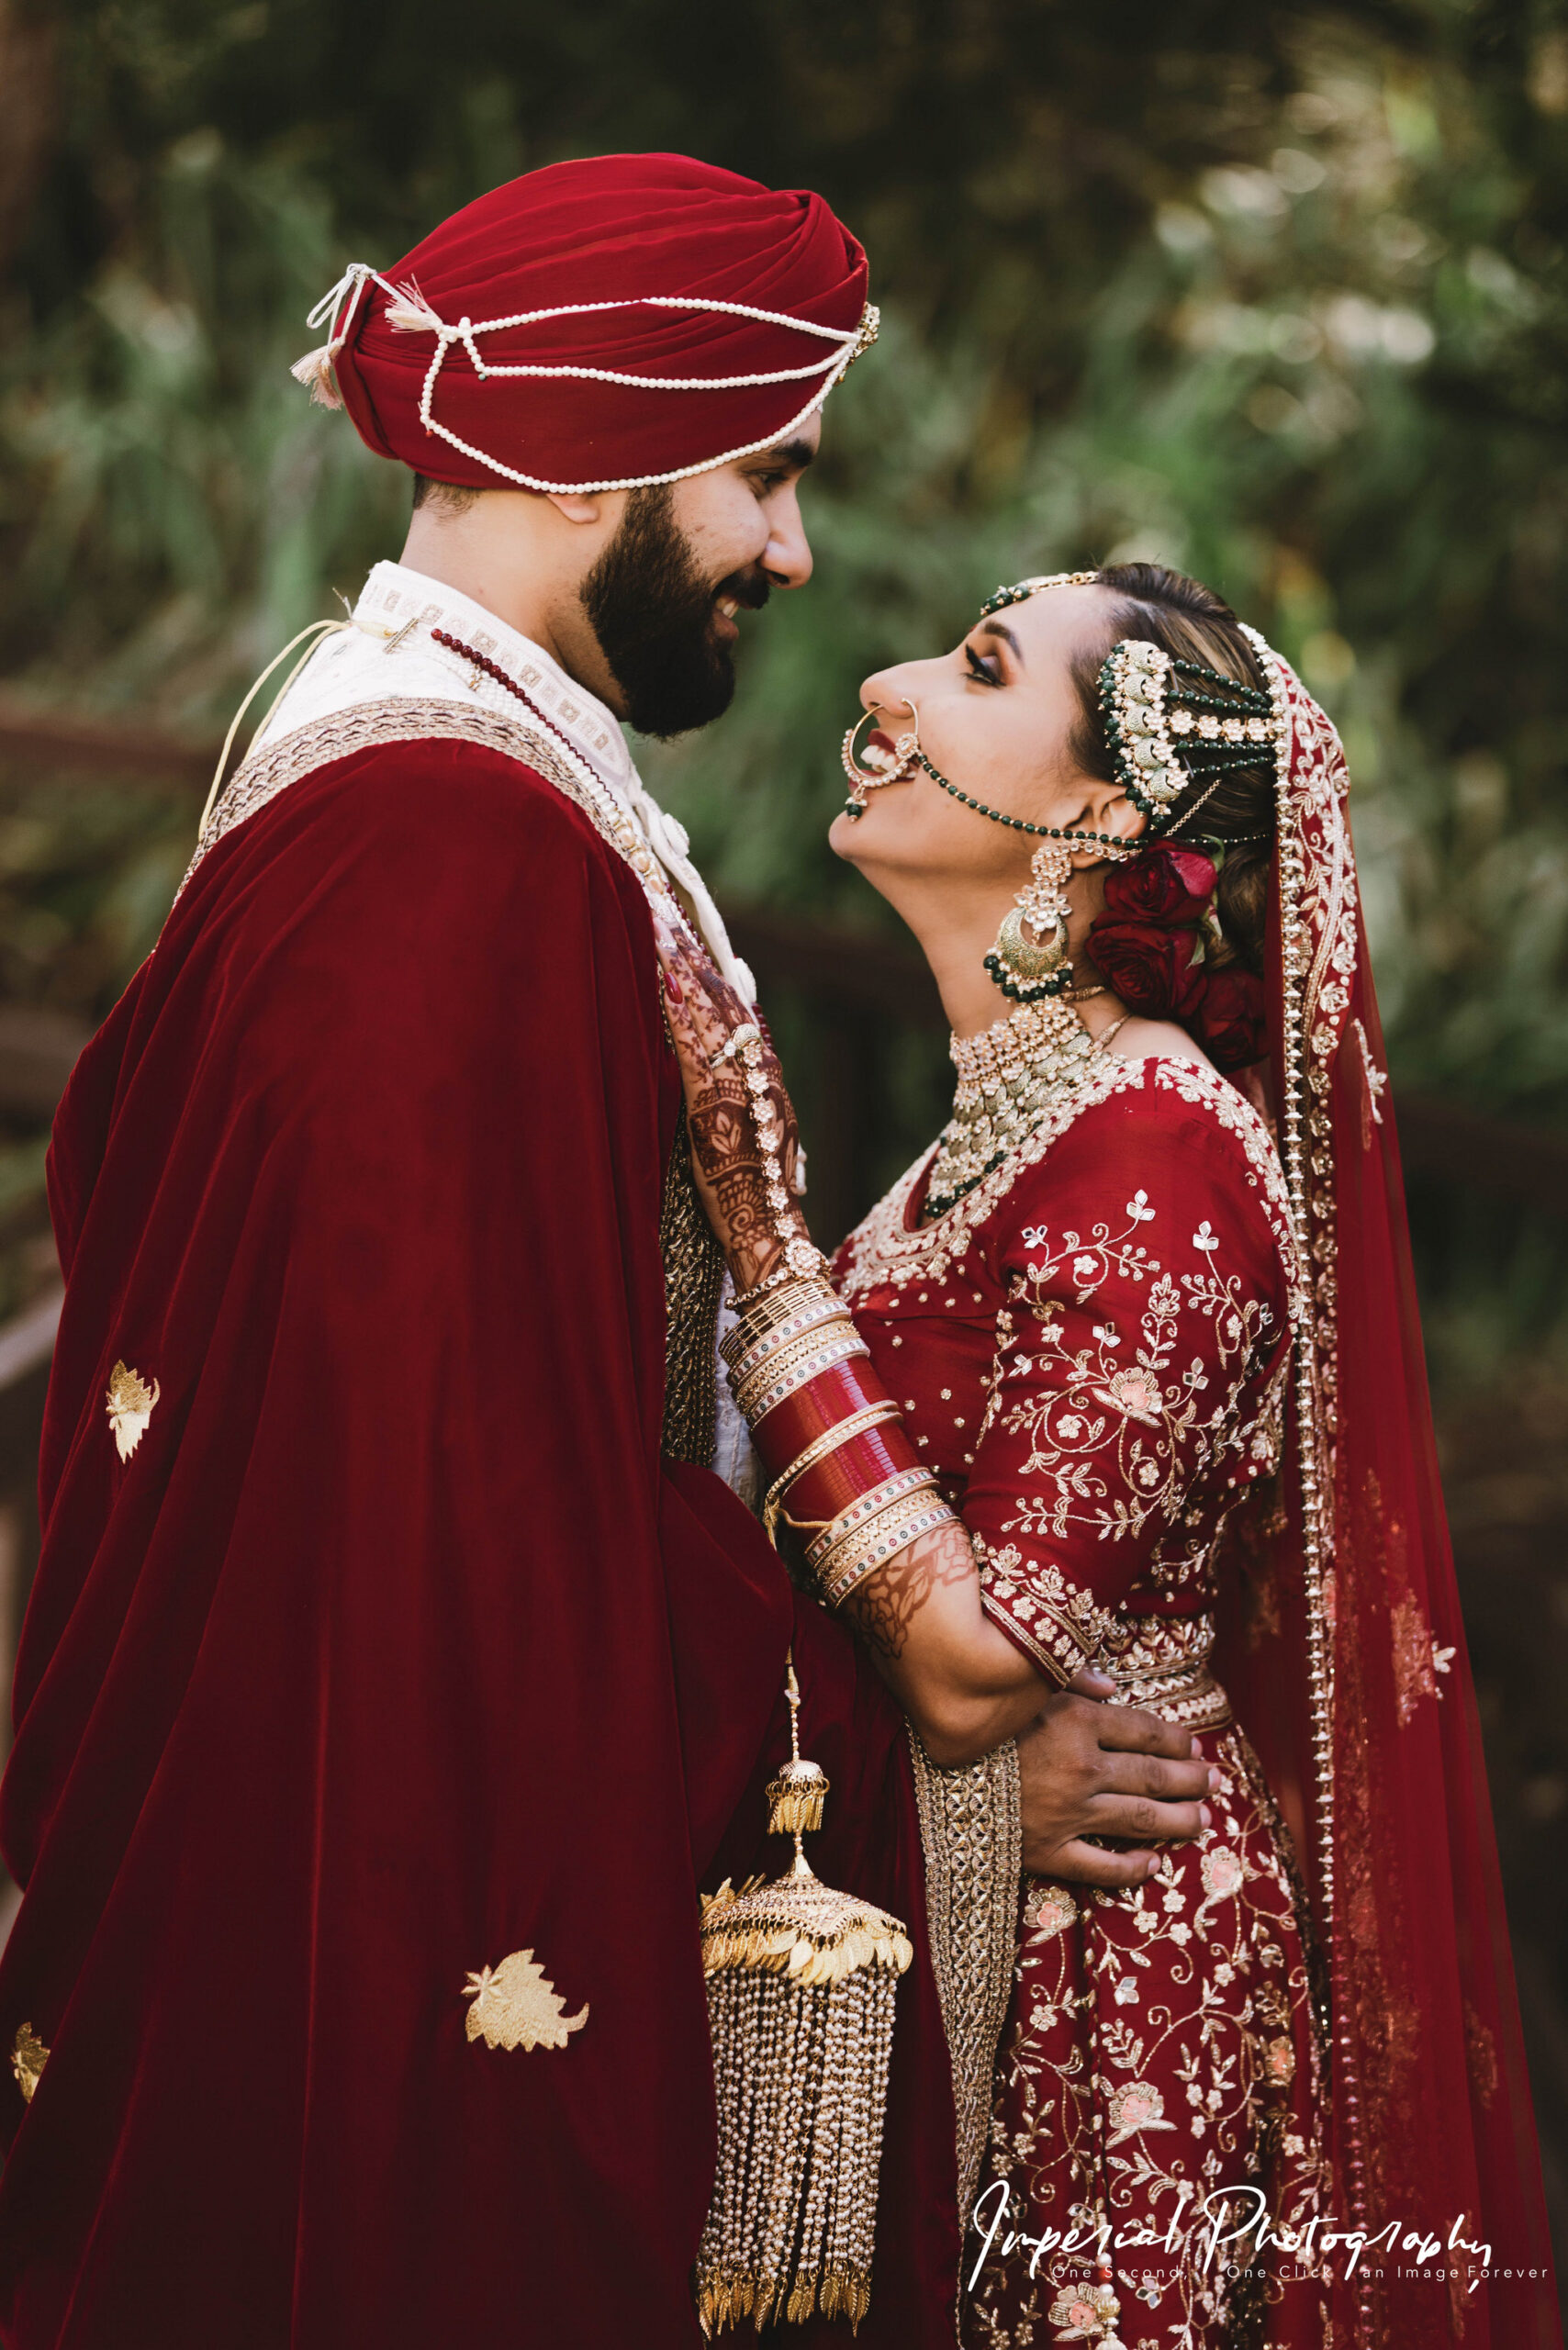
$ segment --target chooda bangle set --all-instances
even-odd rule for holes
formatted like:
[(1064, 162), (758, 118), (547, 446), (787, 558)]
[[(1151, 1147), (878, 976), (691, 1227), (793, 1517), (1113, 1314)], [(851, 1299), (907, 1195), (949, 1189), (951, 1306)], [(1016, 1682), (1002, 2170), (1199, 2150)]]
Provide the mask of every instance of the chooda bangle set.
[(749, 1021), (737, 1026), (713, 1058), (714, 1066), (736, 1061), (745, 1073), (748, 1112), (764, 1168), (766, 1193), (782, 1250), (778, 1263), (764, 1280), (734, 1301), (736, 1320), (720, 1345), (732, 1389), (772, 1481), (763, 1507), (766, 1530), (776, 1539), (780, 1520), (808, 1539), (804, 1563), (825, 1604), (836, 1607), (879, 1567), (920, 1536), (956, 1520), (929, 1470), (917, 1460), (898, 1408), (872, 1368), (867, 1345), (826, 1278), (824, 1260), (793, 1216), (780, 1155), (784, 1137), (769, 1101), (761, 1029)]
[(899, 1410), (871, 1367), (868, 1350), (827, 1281), (821, 1277), (790, 1281), (752, 1299), (721, 1345), (733, 1389), (772, 1481), (762, 1511), (769, 1539), (777, 1539), (780, 1521), (805, 1538), (804, 1566), (826, 1605), (836, 1607), (877, 1569), (918, 1537), (955, 1520), (929, 1470), (916, 1459)]

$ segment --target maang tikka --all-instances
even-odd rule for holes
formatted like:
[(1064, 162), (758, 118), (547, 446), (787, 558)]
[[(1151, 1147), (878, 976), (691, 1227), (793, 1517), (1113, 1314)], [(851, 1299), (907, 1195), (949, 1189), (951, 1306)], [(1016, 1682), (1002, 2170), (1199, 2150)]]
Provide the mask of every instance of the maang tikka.
[(1067, 885), (1071, 869), (1070, 851), (1061, 840), (1043, 839), (1032, 857), (1029, 880), (1003, 919), (993, 946), (984, 958), (984, 967), (1001, 992), (1015, 1002), (1029, 1003), (1063, 993), (1072, 985), (1073, 970), (1069, 956)]

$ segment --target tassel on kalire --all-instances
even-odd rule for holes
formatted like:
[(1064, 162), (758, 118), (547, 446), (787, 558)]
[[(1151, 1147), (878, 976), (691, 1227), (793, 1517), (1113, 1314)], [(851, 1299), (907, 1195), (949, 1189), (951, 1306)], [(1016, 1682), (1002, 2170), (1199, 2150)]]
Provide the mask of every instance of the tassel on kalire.
[(729, 2325), (846, 2316), (856, 2328), (868, 2308), (878, 2183), (897, 1980), (913, 1958), (912, 1945), (898, 1919), (819, 1882), (804, 1855), (801, 1837), (820, 1828), (829, 1782), (799, 1751), (799, 1687), (791, 1662), (787, 1684), (791, 1715), (791, 1758), (769, 1786), (769, 1832), (793, 1834), (796, 1857), (788, 1874), (771, 1884), (758, 1878), (703, 1898), (702, 1940), (718, 2100), (720, 2142), (715, 2191), (700, 2249), (695, 2281), (700, 2321), (710, 2336)]

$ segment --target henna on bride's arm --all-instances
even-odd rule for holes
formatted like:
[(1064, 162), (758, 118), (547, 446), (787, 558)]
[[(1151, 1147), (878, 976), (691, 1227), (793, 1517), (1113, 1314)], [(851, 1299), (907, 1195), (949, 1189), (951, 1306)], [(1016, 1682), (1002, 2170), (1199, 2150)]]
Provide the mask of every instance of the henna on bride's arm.
[(737, 1250), (765, 1246), (775, 1238), (764, 1172), (759, 1166), (738, 1165), (712, 1180), (712, 1187), (732, 1249)]
[[(792, 1227), (806, 1235), (794, 1181), (800, 1151), (798, 1122), (769, 1037), (744, 1067), (724, 1057), (726, 1046), (741, 1026), (757, 1027), (756, 1017), (688, 935), (667, 923), (657, 934), (665, 976), (664, 1013), (667, 1035), (679, 1060), (688, 1109), (688, 1125), (699, 1192), (739, 1289), (750, 1289), (775, 1270)], [(769, 1158), (781, 1171), (778, 1183), (769, 1182)]]
[(917, 1539), (868, 1577), (846, 1604), (871, 1651), (891, 1662), (902, 1656), (915, 1616), (936, 1592), (973, 1577), (976, 1572), (969, 1537), (961, 1525), (947, 1525)]

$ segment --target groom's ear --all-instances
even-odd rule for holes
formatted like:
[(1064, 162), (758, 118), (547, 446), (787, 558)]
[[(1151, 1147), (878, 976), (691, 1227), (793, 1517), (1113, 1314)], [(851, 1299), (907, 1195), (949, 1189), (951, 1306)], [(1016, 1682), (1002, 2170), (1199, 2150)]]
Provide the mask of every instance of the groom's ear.
[(604, 494), (590, 494), (546, 492), (543, 493), (566, 520), (575, 524), (594, 525), (601, 520), (604, 511), (605, 502)]

